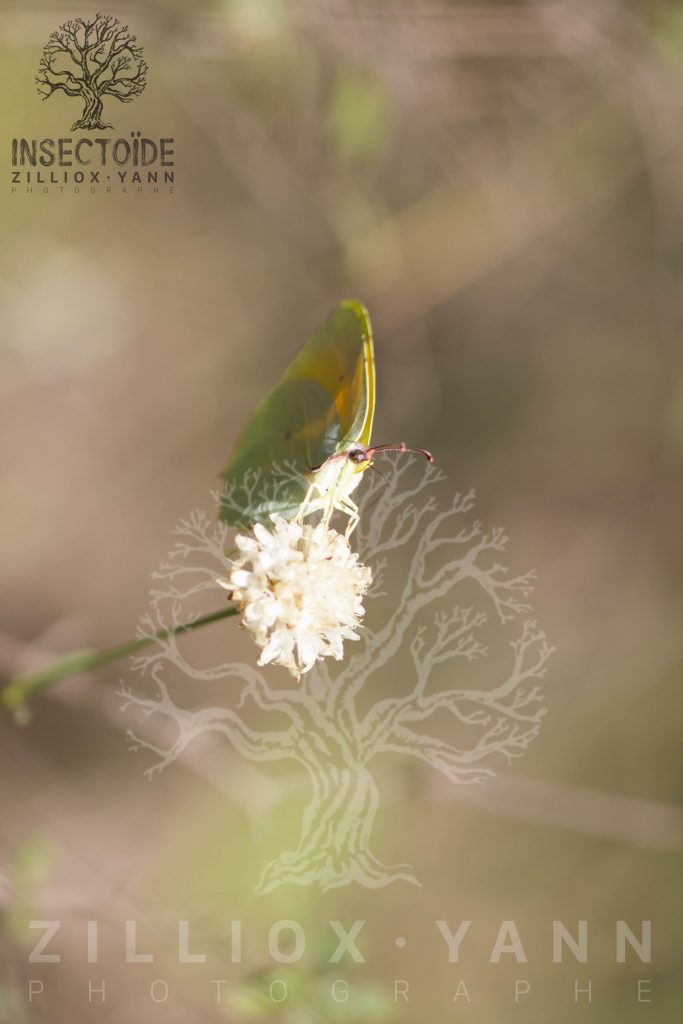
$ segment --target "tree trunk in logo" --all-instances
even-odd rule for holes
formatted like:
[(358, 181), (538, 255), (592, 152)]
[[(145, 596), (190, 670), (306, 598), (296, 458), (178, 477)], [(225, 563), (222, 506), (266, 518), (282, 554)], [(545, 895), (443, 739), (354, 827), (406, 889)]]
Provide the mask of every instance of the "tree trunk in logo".
[(113, 126), (102, 122), (103, 103), (101, 98), (94, 91), (85, 91), (84, 96), (85, 102), (83, 116), (72, 125), (72, 131), (83, 130), (106, 130)]
[(370, 850), (370, 837), (379, 805), (379, 793), (373, 777), (363, 764), (350, 764), (341, 766), (322, 764), (306, 757), (307, 767), (313, 783), (313, 796), (304, 813), (301, 836), (296, 850), (283, 853), (266, 867), (257, 890), (264, 894), (285, 883), (302, 885), (319, 884), (323, 890), (346, 885), (353, 881), (372, 888), (379, 888), (399, 879), (416, 883), (407, 865), (389, 866), (379, 861)]

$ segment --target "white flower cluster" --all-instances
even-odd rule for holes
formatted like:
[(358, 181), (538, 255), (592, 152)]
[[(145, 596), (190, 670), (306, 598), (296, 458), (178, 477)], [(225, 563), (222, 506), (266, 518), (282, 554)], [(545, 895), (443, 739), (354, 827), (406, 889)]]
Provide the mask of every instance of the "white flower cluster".
[(371, 569), (360, 563), (345, 537), (321, 523), (314, 526), (286, 520), (274, 513), (272, 531), (256, 524), (251, 535), (238, 535), (235, 540), (239, 552), (228, 579), (218, 581), (230, 594), (231, 598), (240, 610), (244, 624), (262, 650), (258, 664), (282, 664), (295, 678), (311, 669), (317, 660), (331, 656), (340, 660), (343, 653), (343, 640), (358, 640), (357, 629), (364, 614), (362, 599), (371, 582)]

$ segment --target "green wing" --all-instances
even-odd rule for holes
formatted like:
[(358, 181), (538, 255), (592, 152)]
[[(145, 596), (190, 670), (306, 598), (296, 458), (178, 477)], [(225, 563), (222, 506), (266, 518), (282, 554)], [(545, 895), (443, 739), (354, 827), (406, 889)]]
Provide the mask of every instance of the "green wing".
[(270, 514), (276, 511), (288, 519), (294, 516), (308, 489), (307, 472), (331, 455), (354, 444), (369, 446), (375, 399), (374, 357), (370, 321), (365, 307), (353, 300), (346, 300), (335, 309), (325, 325), (309, 339), (280, 381), (259, 406), (240, 437), (230, 460), (222, 474), (226, 487), (221, 501), (220, 518), (233, 525), (243, 526), (257, 522), (268, 523)]

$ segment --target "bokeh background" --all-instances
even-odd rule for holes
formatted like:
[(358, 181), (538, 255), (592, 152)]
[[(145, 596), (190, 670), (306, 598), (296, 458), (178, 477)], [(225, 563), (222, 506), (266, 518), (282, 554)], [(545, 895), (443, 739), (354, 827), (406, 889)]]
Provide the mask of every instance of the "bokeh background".
[[(125, 641), (148, 604), (149, 573), (167, 553), (176, 520), (206, 499), (249, 412), (308, 335), (346, 294), (366, 301), (375, 324), (379, 390), (375, 436), (432, 448), (455, 489), (477, 488), (477, 515), (507, 528), (514, 567), (539, 571), (534, 606), (557, 649), (546, 681), (549, 716), (528, 755), (484, 788), (438, 786), (428, 772), (392, 770), (378, 826), (379, 845), (414, 864), (425, 886), (327, 893), (290, 888), (259, 898), (252, 891), (259, 867), (296, 833), (304, 796), (281, 792), (277, 770), (256, 770), (219, 744), (203, 746), (147, 784), (144, 756), (129, 753), (115, 689), (126, 665), (61, 683), (35, 702), (30, 722), (0, 721), (0, 1021), (34, 1021), (381, 1021), (674, 1021), (683, 1010), (683, 776), (681, 772), (683, 356), (683, 10), (678, 2), (469, 3), (284, 0), (112, 3), (106, 8), (136, 31), (150, 65), (149, 86), (136, 103), (107, 110), (118, 131), (176, 138), (177, 186), (173, 195), (10, 194), (10, 138), (66, 135), (78, 111), (65, 96), (41, 104), (32, 81), (46, 37), (66, 17), (95, 13), (76, 0), (70, 5), (0, 3), (0, 80), (5, 186), (0, 193), (0, 468), (2, 485), (0, 671), (6, 680), (72, 648)], [(310, 946), (304, 964), (286, 971), (295, 993), (285, 1008), (267, 1008), (258, 995), (273, 971), (266, 950), (267, 927), (283, 917), (303, 922)], [(366, 964), (342, 971), (328, 965), (331, 919), (366, 918)], [(552, 919), (590, 921), (590, 964), (552, 964)], [(615, 920), (653, 920), (653, 964), (615, 963)], [(62, 964), (30, 968), (28, 919), (61, 919)], [(530, 957), (526, 966), (487, 963), (500, 920), (515, 919)], [(462, 965), (448, 965), (433, 919), (474, 921)], [(197, 946), (211, 951), (207, 969), (176, 964), (177, 918), (190, 918)], [(155, 950), (155, 965), (123, 964), (123, 929), (126, 918), (138, 920), (142, 944)], [(84, 951), (86, 919), (100, 920), (102, 963), (88, 966)], [(245, 962), (231, 965), (227, 942), (232, 918), (245, 922)], [(231, 623), (206, 630), (206, 644), (225, 645), (225, 629), (240, 652), (251, 650)], [(328, 987), (340, 975), (353, 984), (349, 1004), (334, 1005)], [(88, 1005), (87, 983), (107, 978), (107, 1003)], [(410, 980), (412, 1004), (391, 1003), (395, 977)], [(156, 977), (169, 982), (169, 1003), (154, 1005), (148, 987)], [(526, 977), (533, 989), (522, 1007), (513, 1004), (512, 979)], [(574, 1006), (573, 980), (593, 983), (593, 1002)], [(45, 997), (27, 1005), (28, 978), (45, 980)], [(637, 1004), (636, 979), (652, 980), (652, 1004)], [(221, 1006), (210, 978), (230, 979)], [(473, 1001), (451, 1001), (462, 977)]]

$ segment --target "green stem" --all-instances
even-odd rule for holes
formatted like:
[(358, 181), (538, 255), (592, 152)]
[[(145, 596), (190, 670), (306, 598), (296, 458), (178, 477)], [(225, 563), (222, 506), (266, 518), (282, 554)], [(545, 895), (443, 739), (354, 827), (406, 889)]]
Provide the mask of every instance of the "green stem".
[(232, 605), (176, 627), (162, 630), (155, 633), (118, 646), (102, 650), (87, 649), (74, 651), (46, 667), (30, 675), (20, 677), (8, 683), (0, 692), (0, 705), (7, 710), (15, 712), (21, 708), (32, 698), (51, 686), (59, 680), (75, 674), (94, 670), (127, 656), (131, 655), (160, 640), (176, 635), (187, 633), (214, 622), (236, 615), (238, 611)]

